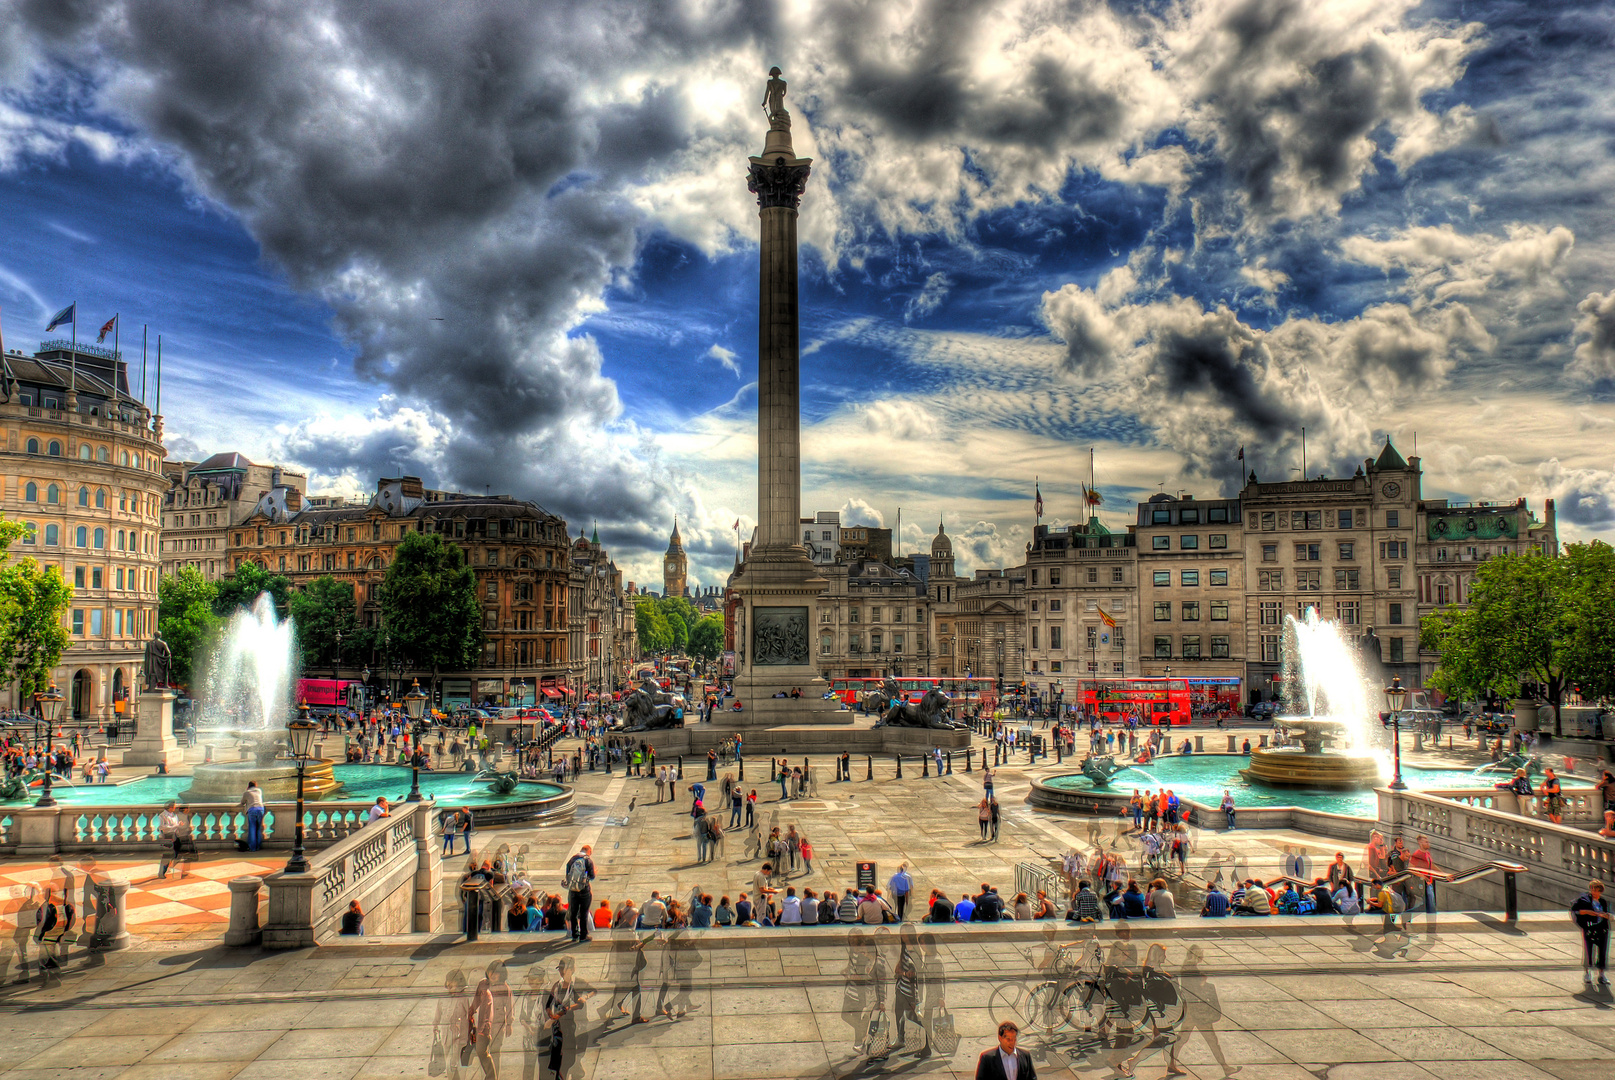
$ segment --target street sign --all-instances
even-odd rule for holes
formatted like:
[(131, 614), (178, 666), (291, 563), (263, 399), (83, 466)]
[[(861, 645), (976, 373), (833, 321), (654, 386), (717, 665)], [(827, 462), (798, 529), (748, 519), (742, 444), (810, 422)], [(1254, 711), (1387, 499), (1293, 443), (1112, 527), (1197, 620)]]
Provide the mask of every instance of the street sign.
[(856, 877), (857, 887), (862, 890), (876, 887), (877, 875), (877, 864), (873, 862), (861, 862), (856, 863)]

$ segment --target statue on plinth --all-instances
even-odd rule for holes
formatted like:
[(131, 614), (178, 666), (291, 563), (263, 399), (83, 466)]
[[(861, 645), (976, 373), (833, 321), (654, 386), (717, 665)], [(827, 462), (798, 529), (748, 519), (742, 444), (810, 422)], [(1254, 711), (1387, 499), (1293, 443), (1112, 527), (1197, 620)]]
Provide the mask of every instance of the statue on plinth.
[(937, 730), (955, 730), (965, 727), (963, 722), (950, 720), (947, 713), (950, 702), (948, 696), (939, 689), (933, 688), (928, 691), (917, 705), (898, 699), (876, 723), (875, 727), (907, 727)]
[(153, 638), (147, 643), (144, 655), (145, 690), (154, 691), (167, 687), (172, 666), (172, 652), (159, 631), (154, 631)]
[(681, 722), (675, 716), (675, 709), (668, 695), (662, 693), (653, 681), (646, 680), (623, 701), (625, 730), (632, 731), (656, 730), (681, 726)]
[(781, 69), (776, 66), (770, 69), (768, 81), (765, 88), (765, 97), (761, 104), (770, 123), (771, 128), (786, 129), (790, 128), (790, 115), (783, 104), (787, 89), (787, 83), (780, 77)]

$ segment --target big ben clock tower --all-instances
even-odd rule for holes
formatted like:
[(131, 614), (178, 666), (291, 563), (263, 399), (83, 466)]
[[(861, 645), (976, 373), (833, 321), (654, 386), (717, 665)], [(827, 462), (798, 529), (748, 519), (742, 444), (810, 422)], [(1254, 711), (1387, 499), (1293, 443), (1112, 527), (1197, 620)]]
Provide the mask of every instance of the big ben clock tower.
[(674, 525), (667, 551), (664, 558), (664, 596), (684, 596), (686, 591), (688, 562), (675, 519)]

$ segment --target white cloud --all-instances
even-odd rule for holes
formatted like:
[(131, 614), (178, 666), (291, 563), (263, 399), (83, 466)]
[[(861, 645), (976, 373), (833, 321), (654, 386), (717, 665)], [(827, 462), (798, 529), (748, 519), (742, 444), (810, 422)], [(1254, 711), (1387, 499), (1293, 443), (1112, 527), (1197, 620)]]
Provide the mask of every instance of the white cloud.
[(1576, 308), (1581, 317), (1576, 321), (1574, 329), (1576, 343), (1573, 360), (1566, 370), (1566, 376), (1577, 384), (1592, 385), (1615, 380), (1615, 289), (1607, 294), (1589, 293)]
[(741, 371), (734, 352), (718, 344), (713, 344), (702, 358), (715, 360), (723, 367), (731, 372), (737, 377), (741, 377)]

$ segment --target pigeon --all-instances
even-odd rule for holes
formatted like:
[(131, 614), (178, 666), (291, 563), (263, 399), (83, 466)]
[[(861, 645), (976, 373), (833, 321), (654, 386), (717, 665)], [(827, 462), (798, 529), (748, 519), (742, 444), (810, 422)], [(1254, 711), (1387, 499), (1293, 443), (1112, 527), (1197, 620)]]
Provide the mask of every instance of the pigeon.
[(630, 803), (628, 809), (629, 814), (634, 810), (637, 798), (637, 796), (633, 796), (635, 797), (631, 797)]

